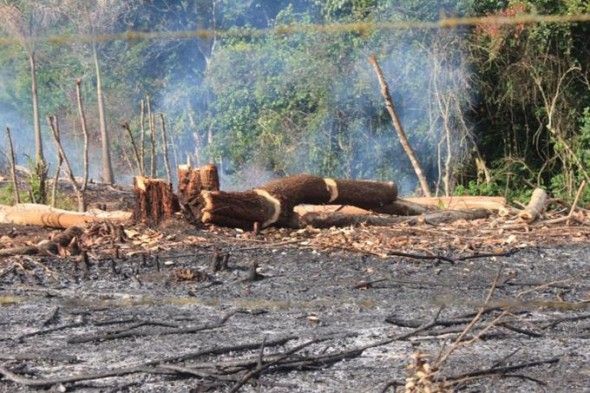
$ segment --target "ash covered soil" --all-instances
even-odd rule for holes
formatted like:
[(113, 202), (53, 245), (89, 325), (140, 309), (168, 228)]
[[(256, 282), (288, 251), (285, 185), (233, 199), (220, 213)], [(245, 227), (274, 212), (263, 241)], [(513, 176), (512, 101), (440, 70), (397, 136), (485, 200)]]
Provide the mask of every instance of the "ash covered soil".
[[(453, 390), (515, 392), (584, 392), (590, 385), (590, 315), (588, 307), (590, 292), (588, 244), (525, 247), (505, 256), (483, 256), (462, 260), (421, 259), (391, 255), (385, 257), (343, 250), (319, 251), (300, 243), (259, 241), (246, 243), (208, 231), (186, 228), (182, 235), (200, 239), (203, 243), (146, 253), (91, 254), (88, 263), (74, 257), (15, 256), (0, 260), (0, 351), (1, 367), (0, 392), (18, 392), (42, 390), (92, 392), (232, 392), (369, 392), (394, 391), (396, 382), (405, 384), (412, 354), (425, 353), (433, 366), (440, 354), (448, 354), (438, 372), (426, 378), (430, 381), (446, 380)], [(41, 229), (3, 227), (3, 233), (10, 229), (15, 236), (44, 237)], [(461, 344), (452, 346), (462, 332)], [(479, 310), (482, 314), (468, 327)]]

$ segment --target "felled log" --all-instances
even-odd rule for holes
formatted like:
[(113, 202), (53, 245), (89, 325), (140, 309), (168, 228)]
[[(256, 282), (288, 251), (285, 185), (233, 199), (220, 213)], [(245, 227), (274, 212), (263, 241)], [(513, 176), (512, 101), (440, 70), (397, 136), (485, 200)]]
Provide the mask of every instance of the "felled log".
[(136, 223), (142, 223), (151, 227), (156, 226), (164, 220), (173, 217), (174, 213), (180, 210), (177, 198), (172, 191), (172, 185), (168, 182), (162, 179), (155, 179), (139, 176), (134, 178), (135, 207), (133, 214), (133, 218)]
[(336, 213), (309, 213), (295, 217), (291, 221), (290, 226), (294, 228), (303, 228), (309, 225), (318, 228), (323, 228), (366, 225), (369, 226), (387, 226), (404, 223), (410, 225), (426, 224), (435, 225), (445, 223), (449, 223), (460, 220), (472, 220), (486, 218), (490, 215), (490, 211), (485, 209), (474, 209), (472, 210), (449, 210), (432, 212), (424, 215), (410, 217), (406, 216), (370, 215), (363, 215)]
[(261, 187), (250, 191), (238, 192), (205, 191), (201, 192), (202, 204), (202, 223), (251, 229), (258, 222), (261, 228), (272, 225), (287, 226), (292, 225), (294, 206), (301, 204), (333, 204), (357, 206), (366, 209), (378, 208), (392, 203), (397, 198), (397, 188), (394, 183), (378, 182), (358, 180), (339, 180), (303, 174), (272, 181)]
[(547, 195), (545, 191), (540, 188), (536, 188), (533, 192), (530, 200), (526, 207), (519, 213), (519, 217), (529, 223), (535, 221), (541, 214), (544, 210), (546, 206), (547, 202)]
[(503, 197), (481, 196), (451, 196), (449, 197), (411, 197), (403, 199), (409, 202), (428, 207), (439, 209), (463, 210), (470, 209), (484, 209), (496, 211), (500, 211), (506, 207), (506, 199)]
[(53, 208), (46, 205), (34, 204), (26, 203), (13, 206), (0, 205), (0, 223), (6, 224), (31, 225), (65, 229), (74, 226), (82, 226), (87, 223), (107, 221), (118, 223), (123, 223), (131, 218), (131, 214), (127, 212), (121, 211), (106, 212), (99, 210), (90, 210), (86, 212), (76, 212)]

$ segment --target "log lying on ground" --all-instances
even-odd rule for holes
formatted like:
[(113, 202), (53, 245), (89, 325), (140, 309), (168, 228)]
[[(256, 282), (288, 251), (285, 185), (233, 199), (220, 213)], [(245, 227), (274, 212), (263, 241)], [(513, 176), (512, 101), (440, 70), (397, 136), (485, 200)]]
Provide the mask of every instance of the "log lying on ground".
[(250, 191), (236, 192), (205, 191), (201, 192), (202, 204), (202, 219), (203, 223), (252, 229), (255, 223), (259, 223), (262, 228), (272, 225), (286, 226), (293, 225), (294, 207), (301, 204), (334, 204), (355, 206), (366, 209), (376, 209), (393, 203), (397, 196), (397, 188), (394, 183), (378, 182), (358, 180), (339, 180), (303, 174), (272, 181), (261, 187)]
[(82, 213), (53, 208), (46, 205), (34, 204), (26, 203), (13, 206), (0, 205), (0, 223), (6, 224), (31, 225), (65, 229), (74, 226), (82, 226), (87, 223), (107, 221), (117, 223), (124, 223), (131, 218), (131, 213), (122, 211), (117, 211), (107, 212), (99, 210), (91, 210)]
[(470, 210), (449, 210), (433, 212), (423, 215), (410, 217), (406, 216), (368, 215), (363, 215), (336, 213), (310, 213), (294, 216), (289, 226), (295, 228), (303, 228), (309, 225), (318, 228), (323, 228), (366, 225), (369, 226), (387, 226), (404, 223), (410, 225), (415, 225), (423, 223), (433, 225), (448, 223), (460, 220), (471, 220), (487, 218), (491, 214), (489, 210), (485, 209), (474, 209)]
[(155, 179), (139, 176), (134, 178), (135, 207), (133, 214), (133, 218), (136, 223), (142, 223), (150, 227), (157, 226), (162, 221), (173, 217), (174, 213), (180, 210), (178, 199), (172, 191), (172, 185), (164, 179)]
[(545, 191), (540, 188), (536, 188), (533, 192), (530, 200), (527, 206), (519, 213), (519, 217), (527, 222), (531, 223), (537, 219), (542, 214), (545, 209), (547, 202), (548, 197)]
[(507, 205), (505, 197), (477, 196), (451, 196), (449, 197), (413, 197), (405, 198), (406, 201), (420, 205), (440, 209), (463, 210), (472, 209), (484, 209), (496, 211), (504, 209)]

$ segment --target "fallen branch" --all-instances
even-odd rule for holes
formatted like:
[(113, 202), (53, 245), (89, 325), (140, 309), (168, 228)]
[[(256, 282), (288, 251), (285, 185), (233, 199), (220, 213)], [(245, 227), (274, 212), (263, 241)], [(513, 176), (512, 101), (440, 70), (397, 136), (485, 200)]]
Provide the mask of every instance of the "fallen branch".
[(560, 361), (560, 357), (554, 357), (549, 359), (529, 362), (522, 363), (510, 366), (500, 367), (494, 367), (468, 372), (461, 374), (453, 376), (447, 377), (441, 377), (439, 381), (441, 382), (445, 381), (450, 382), (454, 384), (459, 381), (469, 378), (486, 376), (504, 374), (515, 371), (547, 364), (552, 364), (556, 363)]
[(233, 316), (242, 311), (235, 311), (225, 315), (220, 321), (199, 326), (195, 326), (180, 328), (172, 328), (164, 330), (154, 331), (147, 331), (139, 332), (130, 330), (150, 324), (153, 325), (152, 323), (139, 322), (133, 326), (117, 331), (102, 332), (93, 334), (88, 334), (72, 337), (67, 340), (68, 343), (73, 344), (100, 341), (104, 341), (132, 337), (161, 336), (179, 334), (192, 334), (200, 331), (217, 329), (221, 327)]
[[(141, 373), (158, 373), (157, 366), (160, 364), (187, 360), (209, 355), (220, 355), (238, 351), (253, 350), (259, 348), (261, 344), (258, 342), (224, 346), (217, 346), (194, 352), (157, 359), (147, 361), (134, 366), (102, 370), (91, 372), (48, 378), (26, 378), (14, 373), (0, 365), (0, 374), (9, 380), (24, 386), (35, 387), (50, 387), (55, 385), (108, 378), (118, 376)], [(288, 336), (268, 341), (264, 344), (268, 347), (283, 345), (289, 341), (298, 338), (294, 336)]]

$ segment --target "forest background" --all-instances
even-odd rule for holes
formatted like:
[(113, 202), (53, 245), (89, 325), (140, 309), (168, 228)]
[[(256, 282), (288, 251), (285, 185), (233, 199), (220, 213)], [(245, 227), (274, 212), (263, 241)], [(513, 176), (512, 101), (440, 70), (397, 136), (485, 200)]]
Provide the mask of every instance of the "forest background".
[[(214, 162), (220, 167), (226, 189), (250, 187), (276, 177), (304, 172), (333, 177), (362, 178), (397, 181), (405, 195), (417, 191), (417, 179), (393, 129), (368, 58), (375, 53), (384, 71), (397, 111), (432, 187), (437, 194), (505, 195), (509, 198), (526, 198), (530, 189), (541, 185), (559, 198), (571, 199), (582, 181), (590, 181), (590, 22), (558, 23), (474, 24), (436, 27), (415, 22), (432, 22), (451, 17), (550, 15), (574, 16), (590, 14), (590, 2), (584, 0), (477, 1), (473, 0), (245, 0), (98, 0), (0, 0), (0, 127), (11, 127), (19, 163), (33, 168), (41, 158), (51, 173), (57, 161), (45, 116), (59, 117), (62, 140), (78, 175), (82, 175), (83, 136), (77, 106), (76, 81), (80, 79), (90, 138), (90, 173), (95, 179), (125, 184), (138, 172), (127, 131), (121, 126), (128, 122), (137, 142), (141, 140), (140, 130), (149, 128), (148, 103), (157, 134), (156, 175), (164, 176), (163, 145), (159, 135), (164, 120), (169, 134), (167, 144), (173, 167), (190, 159), (195, 164)], [(0, 138), (0, 168), (8, 163), (5, 138)], [(581, 199), (590, 203), (590, 186)], [(149, 150), (149, 134), (143, 142)]]

